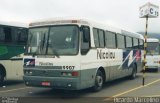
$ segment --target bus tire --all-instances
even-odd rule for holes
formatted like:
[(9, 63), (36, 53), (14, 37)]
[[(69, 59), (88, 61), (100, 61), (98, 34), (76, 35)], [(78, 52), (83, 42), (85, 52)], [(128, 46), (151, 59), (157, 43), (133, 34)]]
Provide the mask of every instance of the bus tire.
[(3, 83), (4, 79), (4, 75), (2, 70), (0, 68), (0, 85)]
[(98, 69), (95, 79), (95, 85), (93, 87), (93, 91), (96, 92), (101, 90), (103, 86), (104, 81), (102, 72), (99, 70)]
[(132, 74), (128, 77), (132, 80), (136, 78), (137, 71), (135, 63), (132, 68)]

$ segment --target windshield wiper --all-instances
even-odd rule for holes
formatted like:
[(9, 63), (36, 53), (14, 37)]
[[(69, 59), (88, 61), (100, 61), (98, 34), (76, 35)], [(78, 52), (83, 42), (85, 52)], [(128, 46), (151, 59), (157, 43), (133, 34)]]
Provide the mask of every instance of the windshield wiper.
[(52, 51), (54, 55), (58, 58), (59, 58), (59, 55), (56, 50), (52, 47)]
[(42, 39), (41, 49), (43, 50), (45, 42), (45, 38), (46, 34), (44, 32), (43, 41)]
[(25, 55), (26, 54), (29, 53), (27, 54), (31, 53), (31, 41), (33, 37), (33, 35), (30, 31), (29, 36), (30, 34), (30, 39), (29, 37), (27, 44), (25, 52), (26, 51)]
[[(58, 58), (59, 58), (59, 55), (56, 50), (52, 47), (52, 51), (54, 55)], [(48, 33), (47, 43), (47, 47), (46, 50), (47, 48), (46, 53), (47, 55), (48, 53), (49, 41), (50, 35)]]
[(41, 42), (37, 44), (39, 45), (36, 47), (38, 47), (36, 51), (36, 53), (41, 54), (43, 54), (43, 52), (45, 41), (45, 37), (46, 33), (42, 34), (44, 35), (43, 38), (42, 40), (41, 38)]

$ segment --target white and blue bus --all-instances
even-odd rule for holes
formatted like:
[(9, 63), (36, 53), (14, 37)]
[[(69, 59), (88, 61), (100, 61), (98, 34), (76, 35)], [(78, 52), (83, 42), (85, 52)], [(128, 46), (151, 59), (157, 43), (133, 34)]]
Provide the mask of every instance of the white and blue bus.
[(160, 50), (159, 39), (155, 38), (148, 38), (147, 41), (147, 48), (146, 63), (146, 69), (150, 70), (148, 69), (152, 70), (155, 69), (153, 70), (158, 70), (160, 67)]
[(105, 82), (128, 76), (129, 78), (133, 79), (136, 77), (136, 73), (142, 71), (143, 44), (144, 40), (142, 35), (124, 30), (115, 28), (110, 26), (104, 25), (87, 20), (79, 19), (63, 19), (61, 20), (55, 20), (39, 21), (31, 23), (30, 22), (28, 40), (25, 56), (24, 54), (24, 81), (27, 86), (44, 87), (48, 87), (58, 89), (77, 90), (92, 87), (96, 91), (100, 90)]
[(23, 80), (23, 55), (25, 50), (24, 47), (26, 44), (27, 38), (28, 32), (27, 34), (28, 29), (28, 25), (26, 24), (15, 22), (0, 22), (0, 85), (2, 84), (4, 80)]

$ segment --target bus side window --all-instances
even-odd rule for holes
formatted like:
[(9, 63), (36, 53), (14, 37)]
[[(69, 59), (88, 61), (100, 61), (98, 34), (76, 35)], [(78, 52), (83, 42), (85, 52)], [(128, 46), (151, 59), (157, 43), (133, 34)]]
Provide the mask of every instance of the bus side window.
[(4, 42), (5, 40), (5, 35), (3, 27), (0, 27), (0, 42)]
[(120, 34), (117, 34), (117, 47), (121, 49), (125, 48), (125, 43), (124, 36)]
[(82, 55), (86, 54), (89, 50), (90, 46), (90, 28), (87, 26), (82, 26), (82, 30), (81, 41), (81, 53)]
[(18, 28), (17, 35), (18, 39), (18, 43), (26, 44), (27, 38), (27, 29), (22, 28)]
[(132, 38), (127, 36), (126, 37), (126, 47), (127, 49), (131, 49), (133, 45), (132, 40)]
[(139, 39), (139, 49), (144, 49), (143, 40)]
[(94, 28), (93, 29), (93, 33), (95, 46), (96, 48), (100, 47), (99, 40), (98, 29)]
[(137, 38), (133, 38), (133, 47), (134, 49), (138, 49), (138, 39)]
[(105, 34), (105, 44), (107, 48), (116, 48), (116, 34), (112, 32), (108, 31), (106, 31)]
[(5, 42), (12, 42), (12, 41), (11, 28), (9, 27), (4, 27), (5, 38)]
[(105, 36), (104, 35), (104, 31), (102, 30), (98, 30), (99, 40), (99, 44), (101, 48), (104, 48), (105, 46), (104, 42), (105, 40), (104, 41)]

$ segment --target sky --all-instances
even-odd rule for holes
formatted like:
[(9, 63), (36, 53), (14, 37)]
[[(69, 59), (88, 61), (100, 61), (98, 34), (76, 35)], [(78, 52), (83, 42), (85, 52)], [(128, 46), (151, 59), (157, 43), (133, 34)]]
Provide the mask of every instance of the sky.
[[(145, 31), (145, 27), (146, 19), (144, 18), (139, 18), (139, 7), (149, 2), (158, 6), (160, 6), (160, 0), (0, 0), (0, 21), (15, 22), (29, 23), (34, 21), (36, 20), (52, 18), (63, 17), (74, 17), (85, 18), (93, 20), (104, 24), (108, 24), (116, 27), (128, 29), (137, 32), (143, 32)], [(148, 25), (148, 32), (151, 32), (160, 33), (160, 17), (156, 18), (149, 18)]]

